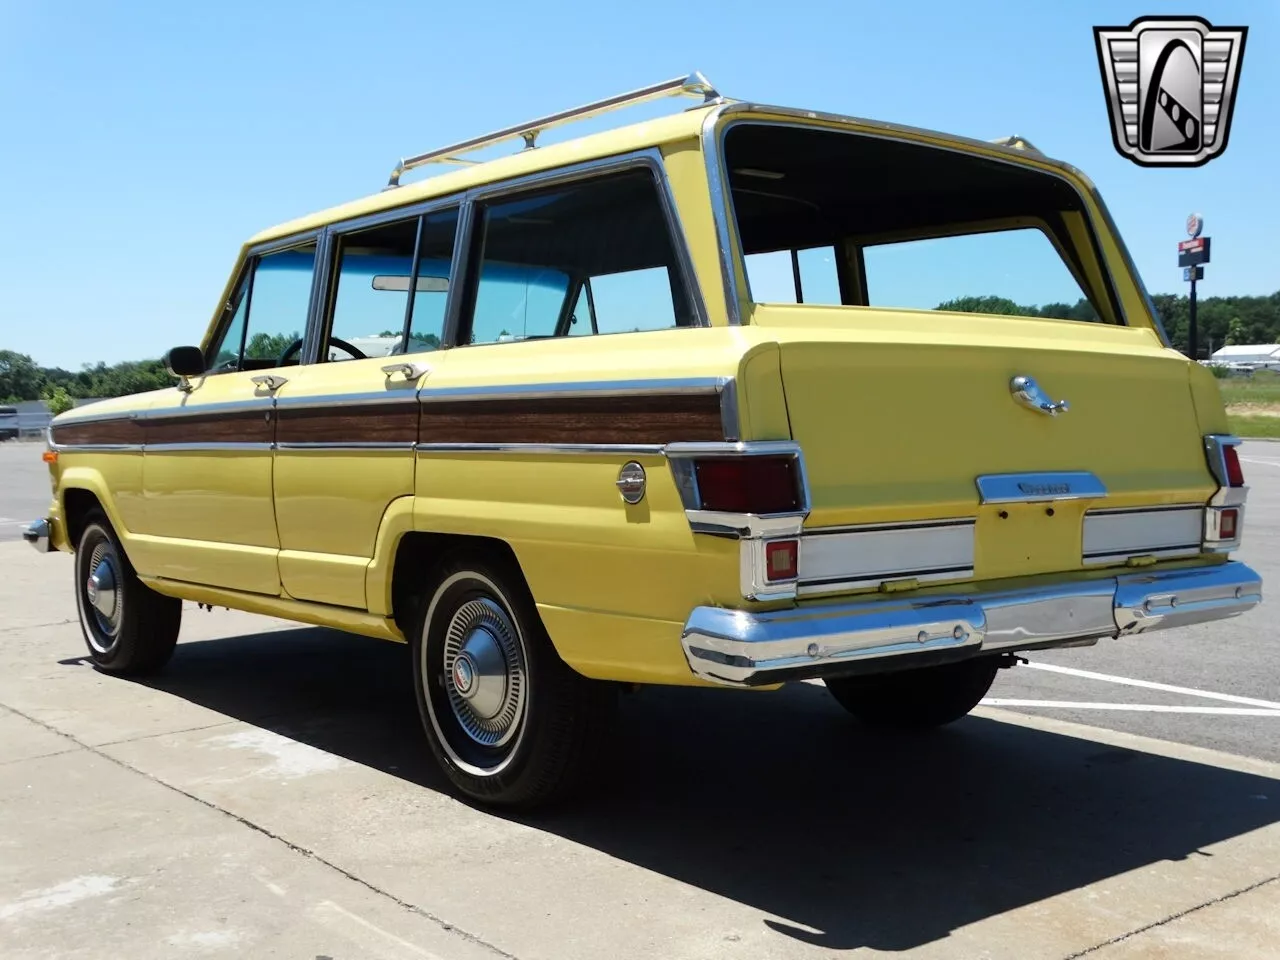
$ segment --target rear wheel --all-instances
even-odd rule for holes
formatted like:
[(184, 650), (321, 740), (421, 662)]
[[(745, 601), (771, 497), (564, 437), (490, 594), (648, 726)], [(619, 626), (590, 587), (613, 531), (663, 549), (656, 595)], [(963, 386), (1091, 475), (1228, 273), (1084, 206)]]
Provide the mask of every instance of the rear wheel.
[(988, 656), (942, 665), (881, 674), (827, 679), (825, 684), (835, 699), (850, 713), (869, 726), (894, 729), (921, 730), (948, 724), (968, 714), (988, 692), (999, 669), (1000, 659)]
[(120, 674), (145, 674), (160, 669), (169, 659), (175, 646), (181, 622), (181, 601), (156, 593), (139, 580), (105, 514), (96, 508), (86, 518), (75, 556), (75, 589), (81, 627), (93, 663), (104, 671)]
[(544, 629), (522, 577), (512, 565), (486, 557), (460, 557), (445, 567), (420, 603), (411, 637), (418, 708), (432, 752), (455, 788), (474, 801), (511, 807), (530, 807), (559, 799), (583, 784), (609, 735), (617, 697), (612, 685), (584, 678), (561, 661)]

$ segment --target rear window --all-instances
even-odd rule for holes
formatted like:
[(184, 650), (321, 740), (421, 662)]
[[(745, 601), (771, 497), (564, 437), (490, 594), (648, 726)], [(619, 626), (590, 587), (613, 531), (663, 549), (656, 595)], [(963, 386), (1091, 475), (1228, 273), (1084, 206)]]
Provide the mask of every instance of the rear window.
[(1033, 316), (1067, 320), (1118, 322), (1119, 315), (1079, 193), (1060, 177), (1019, 165), (911, 143), (820, 129), (745, 122), (729, 128), (725, 141), (726, 166), (752, 300), (759, 302), (892, 307)]

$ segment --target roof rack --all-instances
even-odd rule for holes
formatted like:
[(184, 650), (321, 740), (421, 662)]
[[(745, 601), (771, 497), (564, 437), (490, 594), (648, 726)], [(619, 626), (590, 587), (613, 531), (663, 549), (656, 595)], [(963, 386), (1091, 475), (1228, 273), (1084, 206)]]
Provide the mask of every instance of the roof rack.
[(1032, 144), (1029, 140), (1017, 135), (1011, 136), (990, 141), (995, 144), (1037, 154), (1043, 155), (1041, 151)]
[(460, 154), (474, 151), (519, 137), (524, 140), (525, 149), (535, 148), (538, 135), (547, 130), (567, 123), (586, 119), (613, 110), (665, 97), (683, 96), (702, 97), (705, 104), (721, 99), (720, 95), (701, 73), (696, 72), (687, 76), (679, 77), (503, 129), (496, 132), (400, 160), (392, 172), (386, 189), (398, 187), (402, 173), (432, 163), (470, 164), (479, 162), (463, 158)]

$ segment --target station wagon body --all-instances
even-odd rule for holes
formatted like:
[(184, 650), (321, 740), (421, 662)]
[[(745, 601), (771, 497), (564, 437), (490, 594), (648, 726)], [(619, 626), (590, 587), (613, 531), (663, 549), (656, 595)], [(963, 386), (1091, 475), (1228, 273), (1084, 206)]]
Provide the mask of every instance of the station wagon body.
[[(1212, 375), (1173, 349), (1098, 193), (1082, 174), (1017, 138), (991, 143), (852, 118), (725, 100), (697, 74), (401, 162), (386, 191), (261, 233), (246, 244), (201, 344), (169, 353), (176, 388), (102, 402), (57, 417), (51, 429), (52, 507), (27, 533), (36, 547), (76, 552), (76, 590), (89, 651), (104, 670), (155, 670), (173, 650), (182, 600), (247, 610), (411, 644), (422, 723), (434, 753), (461, 792), (498, 804), (540, 803), (581, 782), (607, 743), (614, 691), (629, 683), (761, 687), (820, 677), (848, 710), (871, 724), (924, 728), (963, 716), (1017, 651), (1082, 644), (1241, 614), (1261, 600), (1260, 577), (1237, 560), (1247, 490)], [(1004, 251), (1027, 243), (1078, 302), (1036, 316), (903, 302), (946, 281), (967, 288), (949, 253), (917, 269), (907, 254), (975, 249), (1011, 277), (1032, 261)], [(686, 112), (549, 146), (534, 146), (539, 133), (565, 122), (673, 92), (703, 98)], [(516, 137), (531, 149), (469, 164), (465, 152)], [(443, 160), (458, 169), (399, 186), (401, 172)]]

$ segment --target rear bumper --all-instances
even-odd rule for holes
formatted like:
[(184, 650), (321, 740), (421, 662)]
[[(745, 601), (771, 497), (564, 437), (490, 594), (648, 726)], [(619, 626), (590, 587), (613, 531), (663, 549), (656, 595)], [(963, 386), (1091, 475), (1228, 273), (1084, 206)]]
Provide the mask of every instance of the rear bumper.
[(696, 607), (683, 628), (682, 643), (690, 668), (698, 677), (730, 685), (758, 685), (867, 670), (898, 669), (990, 653), (1048, 647), (1171, 628), (1239, 615), (1261, 602), (1261, 577), (1243, 563), (1231, 562), (1172, 570), (1136, 573), (1089, 581), (1064, 581), (1002, 591), (943, 594), (912, 598), (872, 600), (759, 613), (711, 607)]

